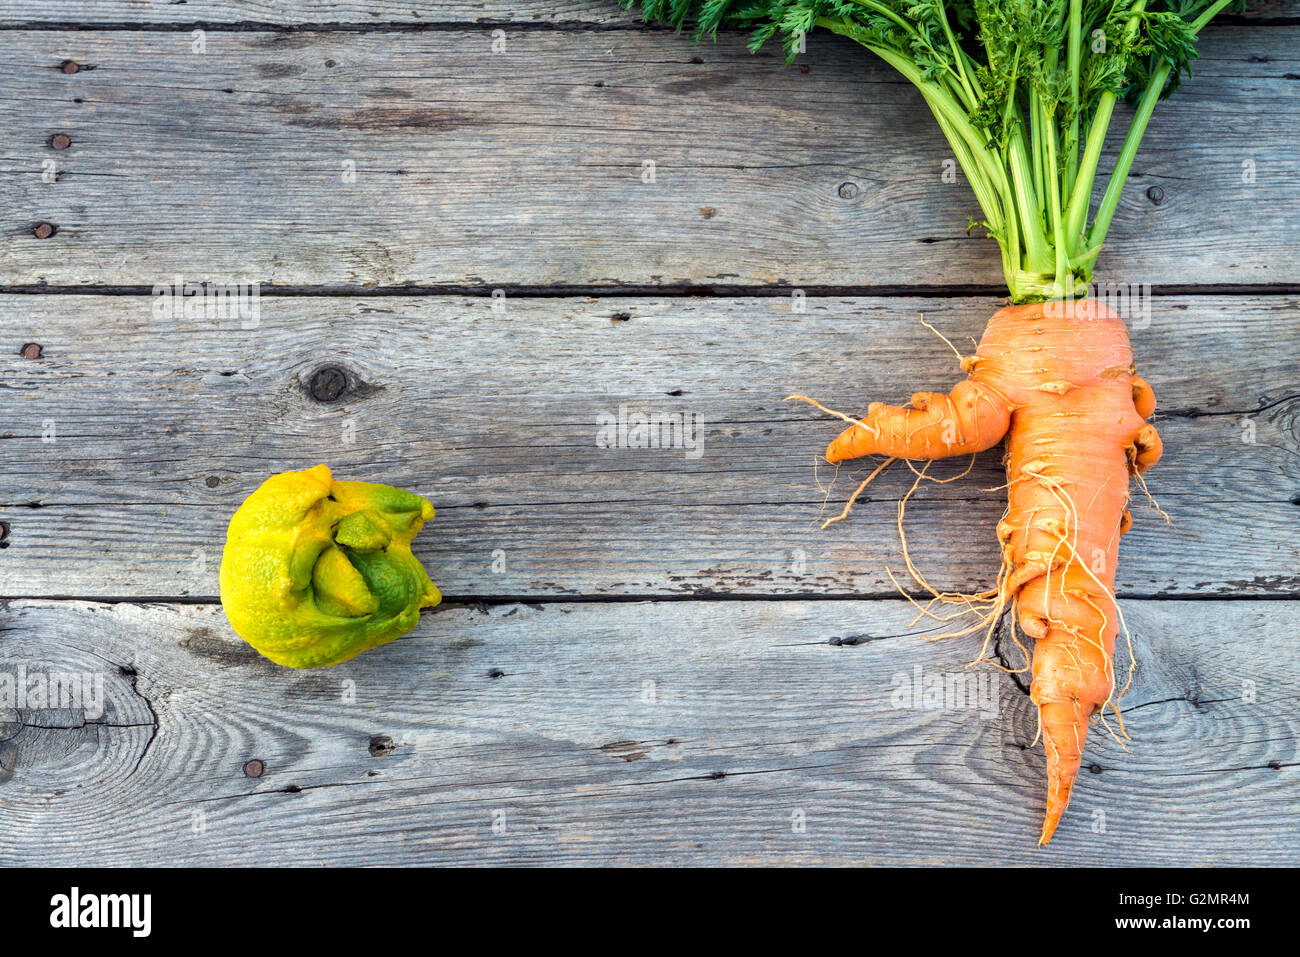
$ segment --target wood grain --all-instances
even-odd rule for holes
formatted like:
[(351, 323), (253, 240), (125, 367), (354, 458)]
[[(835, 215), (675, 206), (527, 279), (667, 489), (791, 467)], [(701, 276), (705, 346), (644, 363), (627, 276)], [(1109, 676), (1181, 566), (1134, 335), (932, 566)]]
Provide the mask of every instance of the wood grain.
[[(166, 24), (198, 22), (209, 24), (335, 25), (477, 23), (570, 23), (588, 25), (629, 25), (639, 23), (639, 17), (613, 0), (437, 0), (413, 4), (406, 0), (188, 0), (179, 8), (174, 0), (78, 0), (73, 11), (65, 0), (0, 0), (0, 22), (103, 24)], [(1294, 17), (1300, 5), (1293, 0), (1267, 0), (1251, 4), (1244, 16), (1251, 18)]]
[[(1293, 605), (1273, 602), (1126, 602), (1139, 666), (1125, 701), (1130, 753), (1095, 728), (1070, 811), (1050, 848), (1035, 847), (1045, 782), (1033, 706), (1012, 680), (987, 666), (967, 672), (977, 641), (927, 643), (906, 635), (912, 611), (902, 602), (703, 602), (524, 605), (444, 609), (427, 616), (412, 635), (331, 671), (302, 673), (279, 668), (256, 656), (229, 631), (219, 607), (20, 601), (2, 611), (0, 672), (102, 674), (106, 715), (92, 724), (77, 710), (0, 715), (0, 734), (16, 767), (1, 791), (0, 864), (81, 864), (90, 847), (98, 864), (708, 864), (1287, 865), (1300, 853), (1297, 813), (1297, 665)], [(920, 674), (988, 674), (989, 707), (907, 707), (892, 695)], [(254, 758), (265, 766), (253, 780), (242, 769)]]
[[(460, 23), (638, 25), (640, 16), (624, 9), (617, 0), (437, 0), (415, 4), (393, 0), (188, 0), (180, 7), (172, 0), (78, 0), (74, 11), (65, 0), (0, 0), (0, 22), (36, 23), (97, 25), (202, 23), (207, 24), (270, 24), (290, 26), (364, 26), (376, 23), (418, 25)], [(1275, 5), (1283, 9), (1289, 4), (1279, 1)]]
[[(1125, 701), (1129, 751), (1095, 729), (1073, 805), (1051, 848), (1035, 848), (1046, 776), (1024, 683), (986, 665), (967, 671), (978, 641), (925, 643), (884, 569), (901, 569), (894, 508), (913, 475), (886, 472), (845, 523), (818, 531), (865, 469), (814, 472), (815, 457), (839, 423), (780, 398), (799, 390), (849, 412), (957, 381), (954, 356), (914, 319), (921, 312), (964, 351), (998, 301), (950, 296), (1002, 283), (993, 243), (963, 231), (972, 197), (939, 177), (949, 152), (912, 89), (858, 48), (819, 36), (799, 68), (747, 54), (737, 34), (703, 46), (639, 25), (612, 0), (187, 0), (0, 0), (0, 287), (40, 293), (64, 286), (150, 287), (174, 279), (261, 282), (296, 294), (262, 297), (259, 323), (159, 317), (145, 295), (0, 295), (0, 692), (15, 674), (84, 673), (104, 681), (106, 712), (0, 704), (0, 865), (521, 864), (1291, 865), (1300, 853), (1296, 790), (1300, 601), (1300, 370), (1295, 359), (1300, 269), (1296, 2), (1271, 2), (1209, 32), (1194, 78), (1156, 113), (1101, 264), (1101, 280), (1192, 287), (1270, 285), (1274, 294), (1160, 296), (1133, 333), (1140, 369), (1155, 385), (1166, 455), (1149, 484), (1174, 525), (1143, 509), (1122, 550), (1119, 584), (1139, 666)], [(272, 666), (234, 636), (213, 599), (226, 521), (267, 474), (323, 461), (347, 477), (393, 482), (431, 496), (440, 510), (416, 550), (452, 602), (427, 614), (413, 634), (332, 671), (300, 673)], [(998, 455), (990, 452), (962, 482), (924, 487), (906, 513), (911, 555), (940, 588), (984, 588), (997, 560), (991, 529), (1002, 509)], [(703, 450), (600, 448), (597, 418), (620, 410), (699, 416)], [(983, 676), (993, 708), (895, 707), (890, 693), (919, 674)], [(311, 386), (323, 366), (342, 370), (345, 393), (323, 402)], [(380, 286), (388, 292), (481, 291), (484, 295), (354, 295)], [(492, 30), (504, 23), (507, 52), (492, 54)], [(191, 51), (193, 26), (205, 26), (206, 53)], [(790, 288), (813, 291), (797, 313)]]
[[(834, 37), (817, 37), (802, 67), (786, 66), (773, 51), (752, 58), (737, 35), (698, 48), (668, 32), (531, 29), (508, 37), (506, 53), (492, 54), (490, 32), (483, 28), (421, 32), (210, 32), (199, 55), (188, 31), (0, 31), (0, 172), (8, 199), (0, 213), (0, 285), (152, 285), (179, 271), (192, 278), (305, 286), (812, 286), (861, 289), (1002, 285), (995, 245), (964, 227), (976, 207), (964, 184), (941, 181), (949, 151), (915, 91), (863, 51)], [(1194, 78), (1161, 109), (1148, 133), (1101, 264), (1126, 281), (1162, 284), (1297, 284), (1300, 278), (1295, 130), (1300, 124), (1298, 26), (1224, 26), (1207, 35)], [(71, 148), (55, 152), (46, 145), (57, 132), (70, 136)], [(71, 76), (56, 68), (67, 59), (87, 67)], [(58, 228), (48, 239), (32, 234), (41, 222)], [(44, 162), (54, 162), (57, 182), (43, 182)], [(641, 181), (646, 162), (655, 163), (655, 183)]]
[[(430, 496), (440, 513), (416, 541), (416, 551), (446, 593), (461, 596), (896, 595), (886, 568), (904, 575), (894, 506), (914, 480), (902, 465), (878, 479), (847, 521), (821, 532), (817, 516), (834, 514), (871, 464), (843, 469), (830, 493), (831, 468), (814, 463), (841, 423), (784, 397), (798, 390), (860, 415), (872, 399), (902, 401), (919, 388), (948, 388), (961, 377), (950, 348), (916, 321), (920, 313), (966, 352), (998, 302), (990, 299), (810, 298), (802, 315), (785, 299), (506, 299), (451, 297), (304, 298), (263, 296), (259, 328), (243, 331), (234, 321), (158, 319), (149, 296), (11, 296), (0, 298), (0, 517), (11, 529), (0, 559), (0, 596), (213, 597), (226, 523), (242, 499), (271, 473), (326, 462), (341, 476), (397, 484)], [(1294, 297), (1155, 299), (1149, 327), (1133, 329), (1139, 366), (1157, 391), (1165, 456), (1148, 485), (1174, 524), (1168, 525), (1136, 494), (1136, 524), (1121, 550), (1120, 587), (1124, 595), (1297, 596), (1300, 543), (1294, 533), (1300, 440), (1300, 374), (1291, 351), (1298, 305)], [(914, 560), (937, 586), (981, 591), (998, 565), (993, 528), (1004, 507), (1000, 453), (992, 450), (962, 482), (926, 486), (912, 499), (905, 523)], [(599, 417), (621, 409), (698, 417), (702, 442), (698, 458), (684, 448), (599, 447)], [(345, 369), (349, 390), (331, 403), (313, 400), (308, 386), (319, 368)], [(31, 341), (43, 346), (40, 360), (17, 355)], [(949, 461), (933, 474), (956, 475), (966, 463)]]

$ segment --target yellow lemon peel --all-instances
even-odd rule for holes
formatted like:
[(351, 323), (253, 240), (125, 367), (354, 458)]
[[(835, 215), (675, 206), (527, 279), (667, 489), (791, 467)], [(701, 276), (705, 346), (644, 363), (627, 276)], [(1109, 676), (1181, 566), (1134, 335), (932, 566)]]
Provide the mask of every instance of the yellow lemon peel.
[(409, 632), (418, 622), (420, 609), (438, 604), (442, 596), (411, 551), (410, 542), (435, 511), (429, 500), (391, 486), (353, 481), (335, 481), (327, 465), (272, 476), (245, 500), (230, 521), (220, 571), (220, 596), (228, 619), (239, 636), (276, 664), (301, 669), (335, 665)]

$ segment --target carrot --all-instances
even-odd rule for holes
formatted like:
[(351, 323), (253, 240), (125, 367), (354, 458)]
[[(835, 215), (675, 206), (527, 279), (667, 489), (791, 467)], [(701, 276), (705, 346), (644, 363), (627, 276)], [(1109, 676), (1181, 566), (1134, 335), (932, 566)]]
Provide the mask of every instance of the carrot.
[[(908, 408), (873, 404), (866, 415), (833, 441), (825, 454), (832, 463), (869, 454), (920, 461), (981, 452), (1006, 439), (1009, 505), (996, 531), (1004, 553), (996, 590), (977, 596), (949, 596), (930, 589), (936, 600), (959, 600), (969, 609), (989, 608), (979, 627), (994, 628), (1007, 608), (1035, 643), (1030, 668), (1048, 767), (1048, 800), (1039, 843), (1049, 842), (1071, 797), (1091, 717), (1114, 703), (1114, 645), (1123, 620), (1114, 593), (1118, 541), (1131, 524), (1128, 482), (1161, 457), (1160, 437), (1145, 421), (1156, 409), (1152, 388), (1135, 373), (1126, 327), (1110, 308), (1090, 300), (1092, 274), (1156, 103), (1175, 89), (1194, 58), (1201, 30), (1234, 0), (1020, 0), (1014, 3), (977, 0), (623, 0), (643, 6), (647, 17), (680, 27), (693, 19), (697, 38), (734, 26), (753, 28), (752, 50), (780, 36), (791, 60), (808, 50), (808, 33), (823, 29), (862, 45), (912, 83), (934, 116), (985, 217), (977, 222), (1000, 246), (1002, 270), (1013, 305), (995, 313), (974, 356), (962, 360), (969, 377), (946, 394), (916, 393)], [(1136, 100), (1132, 117), (1095, 208), (1093, 190), (1115, 106), (1124, 94)]]
[(1126, 327), (1113, 310), (1093, 300), (1012, 305), (994, 314), (974, 356), (962, 362), (969, 375), (947, 395), (920, 393), (912, 397), (911, 408), (873, 404), (866, 417), (831, 441), (825, 456), (832, 463), (867, 455), (929, 460), (982, 451), (1007, 438), (1008, 509), (997, 528), (1005, 568), (1000, 599), (1010, 604), (1023, 632), (1034, 638), (1031, 696), (1039, 711), (1047, 758), (1049, 795), (1040, 843), (1049, 841), (1066, 807), (1080, 765), (1090, 717), (1110, 701), (1114, 687), (1113, 651), (1120, 619), (1113, 588), (1119, 537), (1131, 523), (1127, 507), (1130, 474), (1145, 471), (1160, 457), (1161, 445), (1154, 429), (1143, 420), (1154, 412), (1154, 395), (1145, 381), (1135, 375)]

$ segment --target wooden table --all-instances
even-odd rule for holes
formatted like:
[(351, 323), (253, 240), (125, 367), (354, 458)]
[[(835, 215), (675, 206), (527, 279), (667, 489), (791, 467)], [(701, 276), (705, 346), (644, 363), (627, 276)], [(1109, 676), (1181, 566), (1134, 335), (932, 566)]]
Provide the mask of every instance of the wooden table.
[[(1152, 318), (1132, 329), (1141, 369), (1158, 391), (1165, 455), (1149, 486), (1173, 524), (1142, 507), (1124, 545), (1118, 583), (1138, 665), (1125, 701), (1129, 749), (1094, 729), (1071, 810), (1050, 849), (1035, 847), (1046, 778), (1024, 677), (965, 667), (980, 651), (977, 638), (928, 643), (886, 571), (903, 572), (894, 505), (913, 480), (904, 468), (885, 473), (842, 524), (818, 529), (867, 469), (814, 467), (837, 422), (781, 399), (796, 390), (848, 411), (957, 381), (952, 352), (916, 320), (920, 313), (960, 347), (978, 335), (1001, 293), (996, 246), (964, 229), (976, 206), (964, 183), (943, 181), (948, 149), (911, 88), (861, 50), (820, 35), (798, 65), (746, 53), (740, 35), (699, 46), (636, 22), (607, 0), (79, 2), (0, 0), (1, 209), (0, 674), (89, 674), (103, 681), (104, 709), (0, 709), (0, 863), (1283, 864), (1300, 855), (1297, 788), (1300, 448), (1300, 6), (1279, 3), (1211, 28), (1193, 79), (1158, 112), (1128, 186), (1098, 279), (1152, 284)], [(230, 513), (269, 474), (321, 462), (343, 477), (390, 482), (431, 497), (439, 510), (416, 549), (448, 600), (406, 638), (332, 670), (293, 672), (265, 662), (230, 631), (218, 602), (216, 573)], [(986, 454), (963, 481), (920, 489), (905, 517), (911, 556), (937, 588), (983, 589), (995, 573), (1000, 455)], [(153, 290), (180, 281), (261, 284), (257, 323), (158, 314)], [(598, 421), (621, 410), (699, 417), (701, 449), (601, 448)], [(917, 676), (987, 674), (988, 706), (897, 706)]]

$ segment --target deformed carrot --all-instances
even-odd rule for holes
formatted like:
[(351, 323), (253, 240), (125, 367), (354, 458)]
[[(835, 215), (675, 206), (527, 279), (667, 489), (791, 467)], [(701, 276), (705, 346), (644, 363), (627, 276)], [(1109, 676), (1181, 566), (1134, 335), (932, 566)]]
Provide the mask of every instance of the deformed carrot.
[[(716, 36), (719, 28), (752, 27), (751, 50), (780, 38), (791, 61), (812, 51), (809, 32), (827, 30), (870, 50), (916, 88), (952, 149), (946, 168), (968, 182), (984, 218), (967, 220), (996, 240), (1011, 303), (993, 317), (975, 355), (962, 361), (968, 378), (947, 394), (917, 393), (907, 408), (876, 404), (829, 446), (831, 462), (874, 453), (906, 461), (976, 453), (1007, 439), (1009, 509), (997, 528), (1004, 559), (992, 595), (958, 596), (929, 587), (908, 558), (907, 571), (932, 597), (920, 614), (947, 621), (929, 609), (936, 602), (953, 602), (981, 613), (981, 623), (951, 635), (986, 629), (986, 648), (1001, 615), (1011, 607), (1023, 631), (1034, 638), (1032, 695), (1039, 709), (1049, 768), (1049, 799), (1040, 841), (1048, 842), (1068, 801), (1080, 764), (1088, 719), (1109, 703), (1114, 685), (1113, 648), (1122, 620), (1113, 589), (1118, 538), (1129, 529), (1128, 482), (1161, 457), (1160, 436), (1144, 421), (1156, 408), (1151, 386), (1135, 374), (1126, 330), (1113, 311), (1090, 300), (1094, 270), (1155, 107), (1189, 74), (1201, 32), (1232, 0), (1128, 0), (1118, 3), (1054, 0), (967, 3), (956, 0), (622, 0), (644, 9), (646, 20), (694, 26), (696, 38)], [(1100, 164), (1119, 97), (1128, 94), (1134, 102), (1122, 142), (1104, 171)]]
[(912, 397), (911, 408), (873, 404), (867, 416), (832, 440), (825, 457), (832, 462), (873, 454), (910, 459), (935, 459), (981, 451), (1007, 440), (1008, 511), (996, 530), (1004, 553), (1003, 599), (1013, 605), (1022, 630), (1034, 639), (1031, 696), (1039, 710), (1048, 766), (1049, 793), (1040, 843), (1049, 841), (1066, 806), (1080, 765), (1089, 720), (1111, 697), (1114, 686), (1113, 650), (1120, 619), (1113, 588), (1119, 537), (1130, 523), (1127, 506), (1130, 474), (1144, 471), (1160, 457), (1160, 443), (1153, 427), (1143, 421), (1156, 407), (1151, 387), (1135, 373), (1126, 327), (1114, 311), (1094, 300), (1013, 305), (994, 314), (974, 356), (962, 362), (969, 375), (948, 394), (921, 393)]

